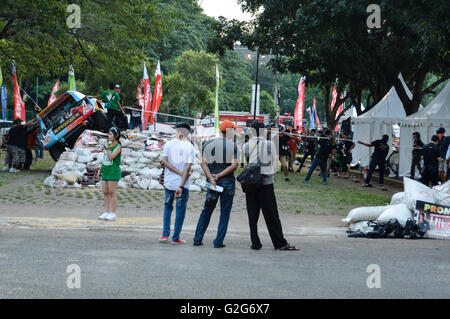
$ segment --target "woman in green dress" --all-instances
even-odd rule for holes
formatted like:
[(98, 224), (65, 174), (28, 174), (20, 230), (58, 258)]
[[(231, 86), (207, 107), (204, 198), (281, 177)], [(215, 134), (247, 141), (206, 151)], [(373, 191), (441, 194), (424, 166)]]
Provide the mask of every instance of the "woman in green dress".
[(116, 193), (118, 183), (121, 178), (121, 171), (120, 167), (121, 163), (121, 155), (120, 132), (116, 127), (112, 127), (109, 131), (107, 143), (106, 141), (103, 147), (104, 151), (103, 162), (101, 168), (98, 172), (98, 179), (100, 176), (100, 171), (102, 178), (102, 186), (104, 194), (104, 200), (105, 212), (98, 218), (103, 220), (114, 221), (116, 217), (117, 198)]

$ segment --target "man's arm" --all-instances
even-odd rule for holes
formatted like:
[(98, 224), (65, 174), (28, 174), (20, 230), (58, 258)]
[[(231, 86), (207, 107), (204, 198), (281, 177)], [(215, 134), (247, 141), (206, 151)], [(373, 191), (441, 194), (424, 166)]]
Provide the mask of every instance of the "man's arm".
[(183, 172), (182, 172), (175, 167), (171, 164), (170, 164), (168, 160), (168, 156), (163, 156), (163, 160), (162, 161), (164, 165), (165, 168), (167, 168), (177, 174), (181, 176), (183, 175)]
[(227, 176), (232, 173), (237, 169), (238, 165), (237, 158), (235, 158), (232, 160), (232, 164), (224, 170), (217, 174), (213, 174), (212, 176), (216, 179), (216, 181), (223, 177)]
[(211, 173), (209, 168), (207, 164), (207, 159), (203, 157), (202, 160), (201, 166), (204, 172), (207, 179), (211, 184), (216, 185), (216, 180)]
[(189, 176), (189, 172), (191, 168), (192, 164), (193, 163), (187, 163), (183, 172), (182, 173), (182, 179), (179, 187), (176, 191), (175, 194), (175, 198), (177, 198), (181, 197), (184, 186)]
[(368, 147), (372, 147), (374, 145), (366, 143), (359, 140), (356, 142), (359, 144), (361, 144)]

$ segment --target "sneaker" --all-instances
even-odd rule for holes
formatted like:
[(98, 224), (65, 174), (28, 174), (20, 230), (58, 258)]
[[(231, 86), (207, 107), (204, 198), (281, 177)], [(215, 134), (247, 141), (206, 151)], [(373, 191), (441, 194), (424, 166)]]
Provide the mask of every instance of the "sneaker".
[(2, 170), (4, 171), (2, 172), (8, 172), (9, 170), (8, 166), (4, 166)]
[(261, 246), (254, 246), (252, 244), (250, 248), (254, 250), (259, 250), (263, 247)]
[(285, 177), (285, 181), (288, 182), (291, 180), (287, 177)]
[(99, 215), (98, 219), (103, 220), (105, 220), (109, 213), (107, 212), (103, 213), (100, 217)]
[(372, 187), (372, 184), (368, 184), (366, 183), (361, 186), (363, 187)]
[(306, 184), (310, 183), (308, 181), (304, 180), (304, 183)]
[(159, 238), (159, 242), (168, 242), (168, 237), (164, 236), (162, 236)]
[(219, 245), (214, 245), (214, 248), (222, 248), (227, 247), (223, 244)]
[(108, 213), (108, 214), (105, 218), (105, 220), (111, 221), (115, 221), (116, 219), (116, 214), (114, 213)]
[(325, 181), (324, 183), (323, 181), (323, 185), (327, 185), (329, 184)]
[(171, 244), (185, 244), (186, 242), (186, 241), (179, 239), (175, 241), (173, 240), (172, 239)]
[(194, 241), (193, 246), (201, 246), (204, 244), (201, 242), (195, 242)]

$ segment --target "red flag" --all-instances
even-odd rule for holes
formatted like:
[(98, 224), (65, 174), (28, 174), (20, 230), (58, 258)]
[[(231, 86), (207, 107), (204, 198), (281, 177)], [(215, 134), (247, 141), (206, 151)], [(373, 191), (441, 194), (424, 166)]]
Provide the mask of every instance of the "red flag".
[(18, 83), (15, 65), (13, 62), (12, 69), (12, 80), (14, 83), (14, 119), (21, 119), (22, 122), (25, 122), (26, 120), (25, 106), (20, 94), (20, 89)]
[(333, 110), (337, 99), (337, 93), (336, 86), (334, 86), (333, 89), (332, 95), (331, 110)]
[(144, 64), (144, 73), (142, 82), (144, 87), (144, 94), (143, 98), (144, 102), (143, 104), (144, 116), (144, 121), (142, 122), (143, 128), (145, 131), (147, 129), (147, 125), (149, 120), (151, 108), (151, 99), (152, 101), (151, 91), (148, 74), (145, 63)]
[(317, 128), (320, 130), (322, 130), (322, 127), (319, 119), (318, 116), (316, 108), (316, 100), (314, 97), (313, 102), (313, 106), (315, 117), (316, 122), (317, 124)]
[(154, 120), (156, 119), (162, 97), (162, 83), (160, 66), (160, 62), (158, 60), (158, 63), (157, 68), (155, 73), (156, 79), (154, 95), (152, 111), (150, 122), (150, 126), (154, 124)]
[(56, 95), (56, 93), (59, 89), (59, 78), (56, 83), (54, 85), (52, 89), (52, 93), (48, 101), (48, 105), (52, 104), (56, 99), (55, 93)]
[(294, 113), (294, 126), (299, 129), (300, 132), (302, 132), (303, 126), (303, 108), (304, 104), (305, 86), (305, 77), (302, 77), (299, 82), (298, 91), (299, 95), (297, 100), (296, 107)]

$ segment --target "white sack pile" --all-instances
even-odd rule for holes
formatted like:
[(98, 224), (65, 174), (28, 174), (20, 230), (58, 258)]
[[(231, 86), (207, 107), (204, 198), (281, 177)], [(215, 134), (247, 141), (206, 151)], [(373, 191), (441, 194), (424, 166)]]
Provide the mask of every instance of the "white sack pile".
[[(163, 147), (166, 142), (174, 137), (173, 135), (161, 135), (151, 132), (146, 132), (138, 133), (134, 131), (125, 131), (126, 138), (122, 137), (120, 140), (122, 147), (122, 158), (121, 169), (123, 178), (119, 182), (118, 187), (124, 189), (131, 188), (157, 190), (163, 189), (158, 180), (163, 171), (159, 166), (162, 159), (162, 153)], [(102, 164), (104, 154), (100, 147), (106, 142), (107, 134), (96, 131), (86, 130), (80, 135), (72, 151), (67, 148), (53, 168), (52, 175), (45, 179), (44, 185), (52, 188), (77, 187), (81, 187), (81, 183), (88, 181), (87, 173), (100, 168)], [(200, 160), (199, 151), (196, 150), (196, 163), (192, 166), (190, 191), (202, 191), (200, 186), (206, 179), (200, 165)], [(98, 182), (96, 186), (102, 186)]]
[(445, 184), (433, 187), (432, 189), (421, 183), (408, 178), (404, 177), (404, 192), (400, 192), (393, 195), (391, 199), (390, 205), (374, 207), (361, 207), (353, 209), (349, 212), (346, 218), (342, 220), (346, 226), (349, 226), (349, 230), (356, 231), (361, 231), (365, 233), (371, 231), (370, 227), (367, 228), (367, 221), (377, 221), (384, 224), (393, 218), (397, 219), (402, 227), (405, 227), (406, 222), (410, 217), (412, 220), (417, 200), (434, 203), (439, 205), (450, 206), (450, 181), (446, 182)]

